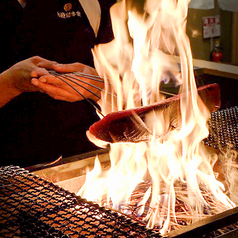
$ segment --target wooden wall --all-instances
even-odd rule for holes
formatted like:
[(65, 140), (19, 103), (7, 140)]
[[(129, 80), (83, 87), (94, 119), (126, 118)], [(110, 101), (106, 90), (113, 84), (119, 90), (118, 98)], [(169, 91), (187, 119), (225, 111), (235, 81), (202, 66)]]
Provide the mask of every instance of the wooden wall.
[(234, 13), (233, 12), (232, 25), (232, 34), (231, 41), (232, 45), (231, 54), (231, 63), (235, 65), (238, 65), (238, 12)]
[(214, 42), (216, 39), (220, 39), (223, 49), (223, 62), (230, 63), (231, 61), (231, 43), (232, 21), (232, 13), (227, 11), (222, 11), (219, 7), (216, 0), (215, 9), (205, 10), (189, 9), (188, 13), (187, 32), (190, 39), (194, 59), (210, 60), (210, 39), (203, 39), (203, 25), (202, 18), (206, 16), (211, 16), (220, 15), (221, 19), (221, 37), (217, 38), (214, 38)]

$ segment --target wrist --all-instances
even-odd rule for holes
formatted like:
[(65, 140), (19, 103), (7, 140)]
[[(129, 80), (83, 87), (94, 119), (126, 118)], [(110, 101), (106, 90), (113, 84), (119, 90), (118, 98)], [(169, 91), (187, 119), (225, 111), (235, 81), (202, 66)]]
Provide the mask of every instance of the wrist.
[(0, 107), (4, 106), (7, 103), (17, 96), (21, 94), (22, 92), (15, 87), (13, 81), (14, 83), (14, 81), (8, 71), (8, 69), (0, 74)]

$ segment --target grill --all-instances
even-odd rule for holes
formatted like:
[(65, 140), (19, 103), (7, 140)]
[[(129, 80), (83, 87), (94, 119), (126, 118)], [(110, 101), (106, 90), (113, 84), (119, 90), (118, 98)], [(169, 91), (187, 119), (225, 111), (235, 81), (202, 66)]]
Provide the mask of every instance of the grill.
[[(15, 166), (8, 166), (6, 167), (0, 167), (0, 237), (95, 237), (162, 237), (154, 230), (148, 229), (142, 224), (136, 220), (130, 217), (108, 208), (101, 207), (78, 196), (22, 168)], [(226, 234), (237, 236), (238, 232), (238, 208), (234, 208), (223, 213), (201, 221), (185, 228), (176, 230), (169, 233), (167, 237), (231, 237)], [(234, 107), (212, 113), (209, 121), (210, 131), (210, 135), (204, 142), (205, 144), (215, 148), (222, 146), (232, 145), (233, 148), (238, 149), (238, 107)]]
[[(1, 183), (0, 202), (0, 237), (45, 237), (43, 238), (59, 237), (63, 238), (70, 237), (132, 237), (136, 238), (143, 237), (161, 237), (159, 234), (152, 230), (147, 229), (142, 225), (130, 217), (120, 214), (116, 211), (105, 208), (81, 198), (70, 192), (38, 176), (33, 174), (26, 170), (15, 166), (0, 167), (0, 179)], [(237, 234), (238, 226), (238, 208), (234, 208), (223, 213), (203, 220), (190, 226), (170, 232), (167, 237), (174, 237), (178, 238), (187, 237), (200, 238), (227, 237), (226, 234)]]
[(76, 196), (74, 193), (71, 193), (21, 168), (13, 166), (9, 166), (0, 168), (1, 193), (0, 194), (0, 232), (1, 237), (42, 237), (46, 238), (51, 237), (136, 237), (159, 237), (159, 235), (125, 216), (121, 215), (114, 211), (98, 206), (98, 205)]
[(238, 149), (238, 107), (236, 106), (234, 107), (233, 107), (221, 110), (211, 113), (211, 116), (208, 122), (209, 128), (209, 136), (204, 141), (205, 144), (211, 147), (217, 148), (224, 147), (228, 146), (236, 150)]

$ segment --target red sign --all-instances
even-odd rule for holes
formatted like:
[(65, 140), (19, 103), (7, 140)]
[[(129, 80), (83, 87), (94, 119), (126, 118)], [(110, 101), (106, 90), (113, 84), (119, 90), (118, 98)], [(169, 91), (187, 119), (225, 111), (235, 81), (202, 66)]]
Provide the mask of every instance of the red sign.
[(219, 15), (217, 16), (203, 17), (203, 38), (207, 38), (216, 37), (220, 36), (220, 17)]

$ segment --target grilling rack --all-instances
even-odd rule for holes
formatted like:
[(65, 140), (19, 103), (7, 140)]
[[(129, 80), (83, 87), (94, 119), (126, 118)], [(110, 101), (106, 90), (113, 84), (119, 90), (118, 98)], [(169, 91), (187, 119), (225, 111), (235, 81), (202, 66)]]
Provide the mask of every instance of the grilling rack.
[[(37, 176), (22, 168), (15, 166), (8, 166), (4, 167), (0, 167), (0, 180), (1, 184), (0, 191), (0, 238), (13, 237), (20, 237), (24, 238), (31, 237), (43, 238), (92, 237), (115, 237), (124, 238), (163, 237), (151, 229), (146, 229), (145, 226), (124, 215), (118, 214), (118, 212), (105, 208), (81, 198), (60, 187)], [(215, 216), (205, 219), (186, 227), (171, 232), (164, 238), (221, 238), (236, 237), (238, 233), (238, 206)], [(233, 236), (226, 236), (230, 234)]]
[(223, 147), (229, 146), (233, 149), (238, 150), (238, 106), (228, 108), (216, 111), (216, 112), (211, 113), (210, 119), (208, 120), (209, 132), (209, 136), (203, 141), (205, 145), (207, 145), (216, 149)]
[(111, 210), (105, 208), (81, 198), (70, 192), (59, 187), (58, 186), (39, 177), (22, 168), (14, 166), (0, 167), (0, 237), (42, 237), (46, 238), (59, 237), (63, 238), (70, 237), (119, 237), (123, 238), (130, 237), (161, 237), (157, 233), (152, 230), (125, 216)]

